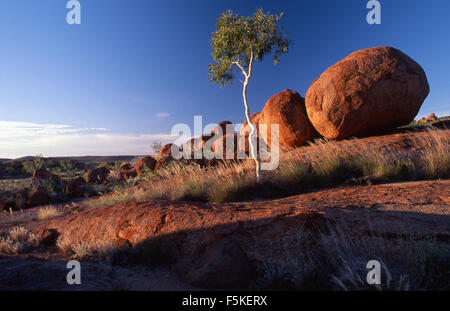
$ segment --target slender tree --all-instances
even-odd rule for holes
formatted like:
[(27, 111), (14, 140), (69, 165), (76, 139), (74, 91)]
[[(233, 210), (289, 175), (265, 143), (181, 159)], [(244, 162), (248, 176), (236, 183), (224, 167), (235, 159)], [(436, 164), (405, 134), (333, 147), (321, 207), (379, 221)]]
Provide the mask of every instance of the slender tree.
[(258, 9), (252, 16), (246, 17), (239, 16), (230, 10), (222, 13), (218, 20), (216, 25), (217, 29), (213, 34), (212, 39), (212, 54), (214, 61), (209, 67), (209, 71), (210, 81), (224, 87), (231, 83), (234, 77), (234, 70), (236, 70), (244, 76), (244, 80), (240, 80), (243, 85), (243, 97), (246, 119), (251, 129), (249, 137), (250, 154), (256, 163), (256, 174), (257, 182), (261, 181), (261, 162), (256, 143), (256, 127), (250, 117), (250, 111), (247, 99), (247, 88), (253, 72), (253, 65), (255, 61), (262, 61), (264, 56), (273, 54), (273, 60), (274, 64), (278, 63), (280, 55), (288, 51), (289, 46), (292, 42), (288, 40), (281, 27), (278, 23), (284, 14), (276, 15), (265, 13), (262, 9)]

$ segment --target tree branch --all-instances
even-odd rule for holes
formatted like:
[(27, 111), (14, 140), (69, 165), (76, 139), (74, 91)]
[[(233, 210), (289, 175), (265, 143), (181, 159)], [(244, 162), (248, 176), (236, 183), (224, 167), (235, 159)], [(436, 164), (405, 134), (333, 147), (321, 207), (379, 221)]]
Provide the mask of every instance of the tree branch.
[(248, 75), (244, 68), (241, 66), (239, 62), (236, 61), (232, 63), (234, 64), (240, 68), (243, 74), (246, 78), (247, 80), (248, 76)]
[(248, 78), (250, 77), (252, 73), (253, 61), (254, 56), (253, 49), (253, 45), (251, 45), (251, 52), (249, 64), (249, 72), (247, 76)]

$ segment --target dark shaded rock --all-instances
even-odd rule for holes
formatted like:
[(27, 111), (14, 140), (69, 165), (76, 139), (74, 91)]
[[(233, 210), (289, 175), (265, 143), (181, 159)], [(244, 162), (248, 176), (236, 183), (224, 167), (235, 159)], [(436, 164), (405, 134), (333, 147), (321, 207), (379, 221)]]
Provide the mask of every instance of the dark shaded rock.
[(109, 174), (109, 169), (108, 169), (105, 167), (99, 167), (101, 168), (96, 168), (92, 170), (89, 171), (87, 175), (87, 182), (90, 183), (98, 183), (100, 184), (105, 183), (107, 182), (107, 178)]
[(69, 197), (74, 198), (83, 196), (86, 183), (85, 179), (81, 177), (78, 177), (73, 180), (67, 184), (66, 189), (66, 193)]
[(239, 243), (235, 240), (231, 238), (225, 238), (217, 244), (210, 247), (204, 254), (199, 268), (194, 268), (186, 274), (186, 278), (192, 285), (220, 289), (238, 289), (247, 288), (252, 275), (252, 267), (246, 254), (242, 249)]
[(43, 230), (41, 237), (42, 238), (42, 242), (41, 243), (46, 246), (52, 246), (56, 245), (56, 242), (59, 236), (59, 234), (57, 230), (55, 229), (49, 229), (47, 228)]

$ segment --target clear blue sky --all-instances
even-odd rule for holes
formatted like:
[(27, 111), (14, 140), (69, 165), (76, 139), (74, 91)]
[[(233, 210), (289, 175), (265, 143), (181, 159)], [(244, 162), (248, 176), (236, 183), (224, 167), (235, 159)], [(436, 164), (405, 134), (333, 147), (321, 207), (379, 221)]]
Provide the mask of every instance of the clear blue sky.
[(287, 88), (297, 90), (303, 97), (312, 81), (327, 68), (355, 50), (375, 46), (393, 46), (403, 51), (421, 64), (427, 74), (431, 89), (419, 116), (435, 112), (439, 115), (450, 114), (450, 16), (450, 1), (382, 0), (382, 25), (370, 25), (366, 23), (366, 0), (327, 1), (323, 0), (281, 1), (225, 1), (79, 0), (82, 6), (82, 25), (70, 25), (66, 24), (66, 0), (0, 0), (0, 157), (12, 157), (41, 153), (45, 155), (120, 154), (146, 153), (151, 140), (169, 133), (175, 123), (193, 124), (193, 115), (202, 115), (205, 123), (227, 120), (238, 123), (243, 121), (243, 107), (239, 80), (223, 89), (208, 81), (208, 65), (211, 61), (210, 39), (218, 16), (223, 10), (230, 9), (241, 15), (251, 15), (259, 6), (273, 13), (285, 12), (281, 23), (295, 44), (276, 67), (269, 59), (256, 65), (254, 78), (251, 82), (248, 95), (252, 112), (259, 111), (270, 96)]

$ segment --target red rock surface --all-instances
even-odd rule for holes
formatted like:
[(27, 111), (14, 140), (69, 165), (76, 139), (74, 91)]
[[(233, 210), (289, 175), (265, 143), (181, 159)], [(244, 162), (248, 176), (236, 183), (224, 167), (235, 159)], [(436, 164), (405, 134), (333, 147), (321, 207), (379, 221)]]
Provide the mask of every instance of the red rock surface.
[(150, 156), (146, 156), (141, 159), (136, 167), (137, 176), (142, 174), (144, 169), (146, 168), (152, 171), (155, 170), (157, 160)]
[(309, 119), (317, 131), (328, 139), (337, 139), (351, 136), (366, 131), (406, 125), (414, 119), (429, 91), (429, 86), (425, 73), (420, 65), (399, 50), (389, 47), (375, 47), (355, 52), (329, 68), (318, 78), (313, 82), (306, 94), (306, 107)]
[[(370, 226), (380, 234), (390, 235), (415, 233), (420, 235), (437, 234), (443, 239), (450, 238), (450, 181), (415, 182), (370, 186), (342, 187), (308, 193), (277, 200), (221, 204), (207, 203), (190, 203), (163, 201), (134, 202), (92, 209), (75, 214), (25, 225), (31, 229), (37, 231), (54, 228), (60, 233), (70, 235), (74, 243), (83, 241), (93, 243), (100, 240), (106, 243), (114, 244), (121, 240), (126, 240), (134, 246), (151, 239), (176, 262), (187, 256), (194, 256), (202, 253), (205, 249), (226, 237), (231, 237), (237, 241), (251, 260), (269, 260), (282, 263), (286, 258), (295, 258), (297, 250), (288, 246), (299, 238), (297, 233), (306, 225), (309, 231), (313, 231), (323, 227), (328, 221), (341, 221), (346, 223), (351, 230), (363, 232), (367, 230), (370, 219)], [(2, 230), (15, 224), (3, 224)]]
[(237, 151), (238, 143), (237, 139), (238, 135), (236, 134), (228, 134), (221, 137), (214, 141), (212, 145), (212, 151), (217, 155), (219, 159), (223, 159), (228, 160), (236, 159), (237, 155)]
[(162, 157), (166, 157), (171, 155), (171, 151), (173, 146), (174, 148), (174, 144), (170, 143), (171, 144), (167, 144), (163, 146), (160, 150), (160, 156)]
[(305, 101), (297, 92), (289, 90), (284, 90), (284, 91), (273, 96), (268, 100), (263, 109), (259, 118), (259, 130), (262, 130), (261, 125), (267, 125), (267, 136), (260, 132), (269, 147), (271, 147), (271, 124), (279, 124), (279, 143), (280, 147), (292, 148), (301, 146), (312, 137), (314, 130), (307, 116), (305, 108)]
[(234, 133), (234, 128), (232, 122), (228, 121), (222, 121), (211, 131), (211, 135), (218, 135), (222, 136), (227, 134)]

